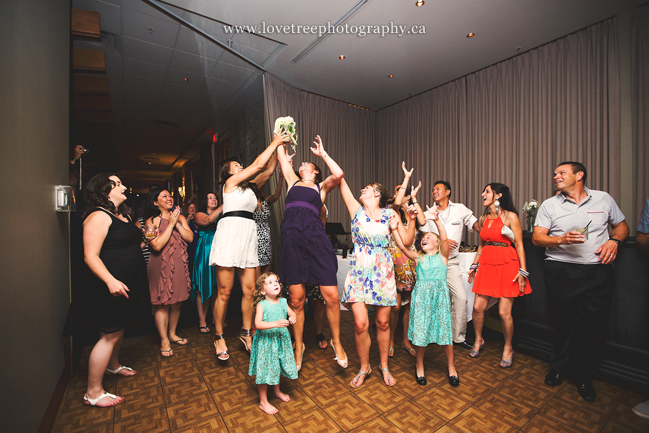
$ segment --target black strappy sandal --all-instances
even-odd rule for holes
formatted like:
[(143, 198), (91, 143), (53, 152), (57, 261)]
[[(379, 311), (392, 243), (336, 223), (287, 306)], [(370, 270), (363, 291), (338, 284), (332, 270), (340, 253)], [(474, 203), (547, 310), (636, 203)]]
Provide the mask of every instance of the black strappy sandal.
[[(225, 351), (219, 352), (216, 353), (217, 358), (221, 361), (225, 361), (229, 360), (230, 356), (227, 349)], [(223, 334), (217, 334), (219, 335), (215, 335), (214, 340), (215, 340), (214, 345), (216, 350), (218, 350), (217, 348), (216, 341), (224, 339), (224, 338)]]
[[(325, 349), (328, 347), (328, 343), (326, 341), (325, 336), (321, 333), (320, 333), (316, 335), (316, 340), (320, 349)], [(325, 344), (324, 348), (323, 346), (322, 348), (321, 344), (323, 341)]]

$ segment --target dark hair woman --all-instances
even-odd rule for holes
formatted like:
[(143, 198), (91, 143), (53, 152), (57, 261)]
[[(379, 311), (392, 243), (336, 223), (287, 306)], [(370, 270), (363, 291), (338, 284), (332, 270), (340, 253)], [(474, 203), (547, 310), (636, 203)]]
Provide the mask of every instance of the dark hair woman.
[(505, 342), (502, 356), (499, 365), (502, 369), (512, 367), (514, 351), (512, 347), (513, 325), (511, 314), (513, 303), (516, 297), (531, 293), (531, 288), (527, 279), (526, 263), (521, 227), (509, 188), (505, 184), (491, 183), (485, 186), (482, 195), (485, 212), (478, 222), (480, 229), (480, 242), (476, 257), (469, 273), (469, 283), (475, 278), (473, 289), (475, 296), (473, 311), (473, 324), (476, 336), (473, 348), (468, 355), (473, 358), (477, 358), (484, 343), (482, 332), (484, 320), (484, 312), (491, 297), (499, 299), (499, 310)]
[(212, 300), (212, 296), (216, 288), (216, 270), (209, 263), (210, 254), (218, 219), (222, 212), (222, 206), (218, 206), (218, 201), (216, 195), (212, 192), (208, 192), (205, 198), (200, 201), (198, 209), (195, 216), (195, 224), (198, 232), (194, 264), (192, 272), (192, 290), (191, 295), (196, 301), (199, 319), (199, 331), (202, 333), (209, 333), (210, 329), (207, 325), (206, 318), (209, 307)]
[(117, 176), (109, 174), (97, 174), (86, 184), (84, 192), (87, 206), (84, 214), (85, 218), (83, 227), (84, 259), (89, 268), (96, 277), (90, 283), (96, 293), (97, 309), (95, 313), (100, 325), (100, 337), (90, 353), (87, 391), (84, 397), (84, 404), (102, 407), (112, 406), (122, 402), (125, 398), (108, 393), (103, 389), (102, 380), (105, 372), (125, 376), (135, 376), (136, 371), (119, 363), (118, 356), (126, 325), (137, 316), (139, 302), (143, 299), (147, 287), (146, 268), (141, 250), (142, 242), (141, 232), (132, 220), (119, 211), (126, 199), (125, 193), (126, 189)]
[(289, 139), (287, 134), (276, 135), (266, 150), (259, 155), (251, 165), (245, 168), (235, 161), (228, 162), (222, 169), (223, 193), (223, 215), (217, 227), (211, 251), (209, 264), (217, 266), (217, 275), (218, 293), (214, 304), (215, 324), (215, 348), (217, 358), (222, 361), (230, 359), (223, 335), (223, 323), (234, 280), (235, 268), (237, 271), (243, 294), (241, 305), (243, 326), (238, 337), (243, 343), (245, 348), (249, 353), (252, 343), (252, 306), (258, 256), (257, 228), (253, 217), (253, 213), (258, 204), (256, 195), (249, 187), (249, 183), (261, 184), (269, 179), (275, 167), (269, 162), (278, 148), (283, 146)]
[(313, 154), (323, 159), (332, 173), (323, 182), (321, 171), (314, 163), (303, 162), (299, 170), (299, 176), (295, 174), (291, 162), (292, 157), (288, 157), (283, 148), (278, 150), (278, 158), (283, 175), (288, 187), (284, 215), (281, 225), (281, 251), (279, 272), (281, 281), (289, 287), (290, 305), (297, 317), (294, 327), (295, 344), (295, 357), (298, 371), (300, 371), (305, 347), (303, 342), (305, 287), (307, 283), (318, 285), (326, 303), (327, 315), (332, 335), (331, 344), (339, 365), (345, 369), (349, 363), (340, 341), (340, 312), (337, 285), (337, 260), (331, 243), (327, 237), (320, 215), (320, 211), (328, 193), (339, 184), (343, 176), (343, 172), (338, 165), (325, 151), (320, 137), (316, 136), (314, 143), (315, 148), (311, 148)]
[[(360, 370), (350, 384), (353, 388), (359, 388), (364, 382), (366, 377), (371, 371), (369, 355), (371, 342), (369, 331), (368, 305), (374, 305), (380, 360), (380, 369), (383, 375), (383, 380), (386, 385), (393, 386), (396, 382), (390, 373), (388, 367), (388, 360), (390, 337), (390, 310), (397, 304), (396, 285), (392, 258), (388, 248), (391, 236), (389, 220), (396, 212), (387, 205), (389, 194), (381, 184), (371, 183), (361, 190), (360, 203), (354, 197), (344, 178), (340, 185), (341, 194), (352, 219), (351, 226), (354, 249), (344, 287), (342, 302), (350, 305), (354, 315), (356, 346), (360, 362)], [(397, 227), (402, 231), (402, 239), (407, 236), (402, 224)], [(409, 228), (414, 232), (414, 224)]]
[(193, 242), (193, 233), (184, 216), (180, 215), (180, 208), (174, 205), (173, 198), (169, 191), (155, 189), (149, 192), (149, 209), (147, 214), (152, 215), (147, 220), (147, 225), (152, 223), (157, 229), (159, 235), (150, 242), (151, 253), (148, 266), (148, 272), (151, 303), (156, 307), (155, 314), (155, 323), (161, 339), (161, 345), (160, 352), (162, 357), (170, 357), (174, 355), (170, 344), (187, 345), (187, 339), (177, 336), (176, 331), (182, 304), (189, 297), (190, 283), (190, 277), (188, 263), (187, 243)]
[(257, 225), (258, 253), (259, 265), (256, 270), (257, 279), (263, 274), (270, 272), (272, 260), (272, 247), (270, 221), (270, 205), (276, 202), (282, 193), (283, 179), (278, 176), (278, 182), (274, 193), (270, 196), (264, 197), (261, 190), (258, 187), (256, 193), (258, 201), (258, 205), (253, 213), (253, 217)]

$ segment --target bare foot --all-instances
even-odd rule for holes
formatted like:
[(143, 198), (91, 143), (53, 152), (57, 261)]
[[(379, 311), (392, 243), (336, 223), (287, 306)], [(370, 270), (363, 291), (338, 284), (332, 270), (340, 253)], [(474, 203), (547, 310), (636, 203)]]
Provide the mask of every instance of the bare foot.
[(186, 339), (181, 337), (177, 335), (169, 335), (169, 340), (174, 343), (180, 345), (185, 345), (189, 342)]
[(270, 415), (274, 415), (274, 414), (278, 413), (278, 409), (276, 408), (268, 402), (267, 401), (265, 402), (260, 402), (259, 407), (262, 411)]
[(454, 376), (458, 377), (458, 374), (454, 366), (448, 366), (448, 374), (450, 378), (450, 376)]
[(290, 400), (290, 396), (287, 394), (282, 392), (281, 390), (277, 389), (276, 391), (275, 389), (274, 395), (282, 401), (285, 402), (289, 402)]
[(303, 359), (305, 347), (304, 342), (301, 347), (298, 349), (297, 347), (295, 350), (295, 360), (298, 373), (301, 370)]
[(390, 373), (388, 368), (380, 368), (381, 371), (383, 375), (384, 381), (384, 383), (388, 386), (392, 386), (396, 384), (396, 381)]

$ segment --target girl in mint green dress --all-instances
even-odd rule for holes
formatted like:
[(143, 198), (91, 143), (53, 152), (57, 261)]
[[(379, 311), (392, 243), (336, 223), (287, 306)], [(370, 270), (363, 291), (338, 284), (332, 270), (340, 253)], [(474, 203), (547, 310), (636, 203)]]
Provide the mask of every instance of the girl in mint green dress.
[[(417, 253), (405, 247), (397, 229), (398, 221), (395, 216), (389, 223), (393, 228), (393, 236), (397, 245), (406, 256), (416, 263), (417, 280), (411, 296), (411, 307), (408, 334), (408, 338), (416, 348), (416, 380), (418, 384), (423, 385), (427, 383), (424, 373), (424, 357), (427, 344), (435, 343), (442, 346), (447, 359), (449, 382), (452, 386), (459, 386), (459, 377), (454, 365), (450, 299), (447, 284), (448, 248), (447, 235), (443, 225), (439, 219), (437, 209), (430, 209), (431, 218), (435, 223), (439, 232), (439, 236), (434, 233), (425, 233), (421, 240), (421, 251)], [(415, 224), (416, 213), (409, 211), (409, 218), (413, 219), (410, 224)], [(416, 208), (418, 212), (423, 212), (417, 203)]]
[(269, 384), (275, 396), (287, 403), (291, 398), (279, 389), (280, 375), (292, 379), (297, 379), (298, 375), (290, 337), (287, 327), (296, 323), (296, 314), (288, 307), (286, 298), (280, 298), (281, 288), (277, 275), (273, 273), (266, 273), (257, 278), (254, 296), (253, 309), (256, 308), (255, 317), (255, 326), (257, 330), (253, 340), (249, 370), (249, 375), (256, 376), (255, 381), (258, 385), (260, 400), (259, 408), (266, 413), (271, 415), (277, 413), (278, 409), (269, 403), (267, 394)]

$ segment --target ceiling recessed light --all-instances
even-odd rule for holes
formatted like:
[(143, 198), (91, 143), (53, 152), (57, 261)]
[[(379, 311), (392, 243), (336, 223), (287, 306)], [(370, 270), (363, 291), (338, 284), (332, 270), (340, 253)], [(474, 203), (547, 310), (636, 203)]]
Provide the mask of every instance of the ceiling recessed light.
[(388, 78), (393, 78), (393, 75), (389, 75)]
[(189, 81), (189, 78), (185, 77), (184, 80), (185, 81)]
[(467, 38), (471, 38), (475, 36), (476, 35), (472, 32), (471, 31), (468, 35), (467, 33)]
[(340, 55), (339, 58), (340, 60), (344, 60), (345, 58), (345, 56), (344, 55)]
[(425, 1), (421, 0), (420, 0), (415, 3), (417, 7), (420, 7), (424, 5)]

